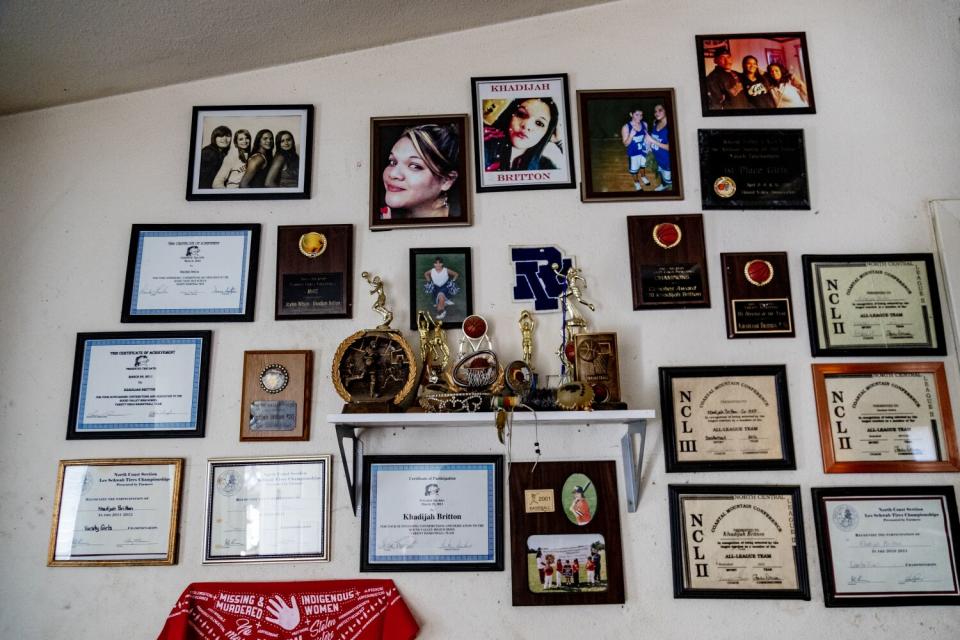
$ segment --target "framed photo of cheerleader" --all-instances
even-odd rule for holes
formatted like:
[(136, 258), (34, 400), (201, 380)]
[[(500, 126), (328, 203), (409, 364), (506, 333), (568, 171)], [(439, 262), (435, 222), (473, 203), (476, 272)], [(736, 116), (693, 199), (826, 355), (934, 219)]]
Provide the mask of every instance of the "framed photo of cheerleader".
[(277, 105), (273, 106), (198, 106), (193, 108), (186, 200), (251, 200), (306, 199), (310, 198), (314, 105)]
[(703, 116), (772, 115), (812, 114), (816, 112), (806, 37), (805, 32), (782, 32), (776, 33), (727, 34), (697, 35), (696, 40)]
[(569, 188), (575, 188), (575, 174), (572, 144), (572, 131), (566, 74), (472, 78), (473, 111), (476, 154), (476, 192)]
[(419, 311), (425, 311), (445, 329), (458, 328), (468, 316), (473, 315), (473, 299), (471, 257), (471, 250), (468, 246), (456, 248), (410, 248), (410, 329), (417, 330), (417, 317)]
[(683, 195), (673, 89), (577, 91), (581, 163), (583, 175), (581, 183), (581, 198), (583, 202), (606, 201), (681, 199)]
[(471, 207), (467, 159), (469, 155), (468, 115), (463, 114), (402, 117), (377, 117), (370, 120), (371, 134), (370, 218), (369, 225), (371, 230), (411, 227), (460, 226), (471, 224)]

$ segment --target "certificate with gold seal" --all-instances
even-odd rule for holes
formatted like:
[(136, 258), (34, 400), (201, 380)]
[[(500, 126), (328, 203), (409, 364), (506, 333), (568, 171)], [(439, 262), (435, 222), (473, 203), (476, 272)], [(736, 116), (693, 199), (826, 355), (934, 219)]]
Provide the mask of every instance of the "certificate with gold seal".
[(810, 599), (799, 486), (668, 485), (673, 555), (674, 596), (678, 598), (753, 598)]

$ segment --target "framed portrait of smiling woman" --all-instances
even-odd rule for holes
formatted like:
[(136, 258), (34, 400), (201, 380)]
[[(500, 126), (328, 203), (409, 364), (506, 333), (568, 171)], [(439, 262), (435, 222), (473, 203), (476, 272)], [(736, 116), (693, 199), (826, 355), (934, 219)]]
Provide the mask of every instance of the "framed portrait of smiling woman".
[(464, 114), (449, 115), (371, 118), (370, 229), (375, 230), (408, 227), (471, 225), (470, 189), (468, 184), (467, 159), (469, 154), (468, 116)]

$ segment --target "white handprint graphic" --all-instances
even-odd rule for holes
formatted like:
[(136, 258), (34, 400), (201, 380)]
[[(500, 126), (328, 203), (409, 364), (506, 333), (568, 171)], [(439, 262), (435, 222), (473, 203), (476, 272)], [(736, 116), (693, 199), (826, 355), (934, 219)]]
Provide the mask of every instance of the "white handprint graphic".
[(266, 618), (266, 621), (277, 625), (285, 630), (289, 631), (297, 627), (300, 622), (300, 613), (296, 603), (295, 596), (291, 596), (291, 606), (288, 606), (280, 596), (275, 596), (269, 600), (266, 608), (271, 617)]

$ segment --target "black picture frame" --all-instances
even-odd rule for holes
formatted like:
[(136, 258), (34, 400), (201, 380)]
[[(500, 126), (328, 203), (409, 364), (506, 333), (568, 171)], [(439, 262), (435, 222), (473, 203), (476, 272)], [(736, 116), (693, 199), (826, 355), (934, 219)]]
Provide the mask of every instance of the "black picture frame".
[[(130, 439), (204, 437), (212, 336), (212, 332), (208, 330), (193, 330), (189, 331), (156, 331), (77, 333), (66, 440)], [(193, 413), (190, 428), (140, 430), (128, 427), (85, 429), (78, 419), (79, 408), (83, 399), (81, 395), (87, 384), (88, 362), (85, 356), (87, 343), (93, 341), (114, 342), (118, 344), (141, 345), (148, 341), (160, 344), (165, 340), (198, 340), (200, 345), (195, 357), (195, 381), (190, 385), (196, 389), (196, 395), (191, 401)]]
[[(573, 127), (571, 118), (567, 73), (550, 74), (476, 77), (471, 78), (474, 146), (475, 186), (477, 193), (503, 191), (576, 188), (576, 174), (573, 153)], [(486, 169), (495, 163), (485, 161), (488, 138), (493, 139), (484, 128), (493, 128), (502, 113), (515, 100), (538, 98), (546, 97), (563, 103), (556, 106), (557, 114), (561, 120), (555, 128), (563, 137), (558, 147), (567, 167), (566, 176), (562, 169), (554, 176), (550, 172), (559, 169), (514, 169), (505, 171), (498, 169)], [(487, 93), (486, 84), (496, 88), (491, 93), (498, 93), (498, 98), (487, 98), (489, 103), (503, 103), (489, 110), (482, 104)], [(486, 173), (508, 174), (497, 178), (496, 186), (490, 186), (485, 178)], [(554, 149), (550, 148), (547, 154), (536, 153), (536, 163)], [(485, 125), (485, 117), (492, 120), (490, 125)], [(501, 131), (496, 137), (503, 138), (505, 133)]]
[[(504, 459), (502, 455), (482, 454), (463, 455), (459, 454), (432, 454), (428, 455), (371, 455), (363, 457), (362, 482), (362, 499), (360, 565), (360, 572), (447, 572), (470, 571), (504, 571), (504, 543), (503, 539), (504, 511), (503, 485), (504, 475)], [(480, 464), (493, 466), (492, 476), (488, 480), (488, 496), (492, 493), (493, 501), (492, 507), (494, 559), (489, 562), (465, 561), (461, 562), (371, 562), (367, 552), (370, 542), (371, 511), (375, 508), (375, 501), (371, 500), (372, 484), (371, 479), (372, 467), (377, 464), (416, 465), (465, 465)]]
[[(260, 245), (261, 227), (259, 223), (239, 224), (132, 224), (121, 316), (121, 323), (240, 322), (250, 322), (254, 320)], [(214, 309), (207, 312), (177, 313), (171, 309), (157, 309), (149, 311), (134, 309), (139, 285), (137, 278), (140, 273), (140, 265), (142, 257), (142, 239), (145, 233), (160, 236), (171, 235), (193, 236), (232, 232), (249, 232), (250, 242), (246, 272), (240, 274), (241, 286), (246, 288), (240, 295), (243, 304), (234, 312), (218, 312)]]
[[(663, 367), (659, 368), (660, 392), (666, 469), (667, 473), (714, 471), (786, 470), (797, 469), (793, 441), (786, 371), (786, 365), (739, 365), (735, 366), (711, 366)], [(677, 424), (673, 390), (673, 380), (685, 378), (717, 378), (719, 383), (725, 378), (743, 377), (748, 376), (764, 376), (773, 378), (779, 426), (781, 459), (751, 459), (747, 457), (727, 460), (681, 461), (677, 443), (677, 429), (686, 426)]]
[[(410, 295), (410, 330), (418, 330), (417, 315), (420, 310), (429, 311), (432, 318), (440, 321), (443, 329), (453, 329), (461, 326), (464, 319), (473, 314), (472, 252), (470, 247), (451, 247), (447, 248), (410, 248), (409, 253)], [(433, 268), (437, 257), (443, 259), (444, 268), (457, 271), (458, 275), (456, 280), (459, 291), (451, 299), (450, 310), (445, 306), (441, 313), (429, 308), (429, 296), (440, 295), (439, 293), (428, 293), (424, 285), (428, 284), (424, 277), (426, 271)], [(422, 269), (425, 264), (428, 269)], [(462, 266), (461, 270), (454, 268)], [(446, 314), (440, 318), (440, 313)], [(450, 316), (451, 309), (454, 315)]]
[[(803, 524), (800, 487), (780, 485), (682, 485), (670, 484), (668, 488), (672, 557), (674, 598), (739, 599), (790, 599), (811, 600)], [(734, 496), (741, 498), (750, 495), (782, 495), (791, 497), (792, 516), (795, 533), (793, 556), (796, 575), (796, 589), (703, 589), (691, 588), (684, 585), (684, 573), (686, 569), (686, 555), (684, 544), (681, 501), (684, 496)]]
[[(805, 254), (801, 256), (811, 356), (816, 357), (827, 357), (868, 356), (881, 357), (904, 356), (927, 356), (946, 355), (947, 351), (939, 289), (933, 255), (929, 253), (881, 253), (877, 254)], [(913, 262), (924, 263), (929, 308), (921, 308), (929, 335), (933, 342), (932, 346), (875, 346), (854, 347), (850, 346), (832, 347), (822, 345), (820, 341), (820, 329), (831, 322), (844, 318), (831, 317), (838, 315), (832, 311), (829, 318), (826, 312), (827, 306), (824, 302), (824, 292), (819, 289), (813, 272), (820, 265), (843, 265), (867, 267), (866, 263), (878, 263), (883, 262)], [(817, 313), (818, 301), (822, 311)]]
[[(836, 487), (811, 489), (816, 534), (818, 546), (825, 607), (857, 607), (943, 605), (960, 606), (960, 586), (957, 581), (960, 551), (960, 523), (954, 487), (949, 485), (937, 486), (900, 486)], [(946, 530), (948, 551), (952, 565), (954, 588), (952, 594), (939, 594), (909, 595), (909, 592), (851, 596), (838, 594), (833, 552), (828, 528), (835, 522), (833, 516), (827, 514), (827, 499), (838, 497), (856, 499), (914, 497), (940, 497), (946, 515), (944, 522)]]
[[(285, 105), (250, 105), (194, 106), (192, 112), (186, 193), (187, 201), (265, 200), (310, 199), (313, 151), (314, 106), (308, 104)], [(212, 179), (210, 188), (203, 184), (211, 172), (211, 168), (204, 169), (202, 154), (204, 147), (214, 145), (213, 132), (220, 126), (227, 127), (230, 140), (229, 150), (219, 161), (216, 171), (222, 168), (225, 161), (237, 147), (236, 133), (245, 129), (254, 138), (266, 129), (275, 136), (282, 131), (288, 131), (292, 137), (300, 160), (297, 173), (297, 186), (230, 188), (230, 184), (239, 186), (241, 172), (239, 165), (248, 163), (237, 157), (237, 166), (231, 175), (227, 172), (223, 187), (215, 187)], [(270, 158), (262, 170), (266, 173), (270, 170)], [(251, 139), (249, 153), (253, 152), (256, 142)], [(275, 155), (277, 147), (275, 139), (271, 145)], [(211, 137), (206, 139), (208, 129)], [(210, 122), (203, 121), (210, 117)]]
[[(814, 114), (816, 109), (806, 36), (806, 32), (763, 32), (753, 33), (695, 35), (702, 111), (703, 117)], [(717, 97), (711, 89), (711, 84), (716, 90), (718, 82), (709, 80), (708, 63), (712, 72), (716, 67), (715, 61), (725, 50), (730, 57), (733, 66), (741, 67), (740, 71), (729, 70), (740, 78), (742, 100), (723, 91)], [(750, 90), (743, 85), (743, 62), (748, 57), (754, 57), (762, 66), (758, 74), (765, 77), (758, 82), (764, 89), (759, 95), (768, 94), (766, 98), (758, 97), (752, 100), (746, 95)], [(769, 67), (775, 63), (793, 79), (800, 75), (799, 83), (789, 82), (782, 83), (779, 87), (792, 87), (770, 91)], [(798, 106), (783, 106), (789, 100)], [(760, 106), (764, 101), (774, 106)], [(806, 106), (802, 106), (804, 92)], [(792, 52), (784, 47), (793, 46)], [(725, 106), (732, 101), (734, 106)]]

